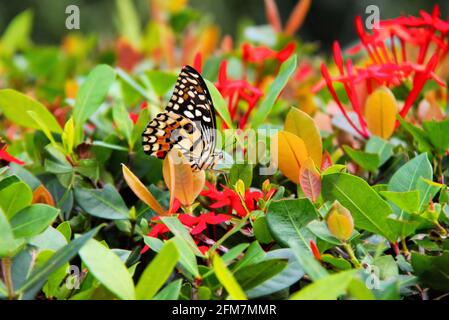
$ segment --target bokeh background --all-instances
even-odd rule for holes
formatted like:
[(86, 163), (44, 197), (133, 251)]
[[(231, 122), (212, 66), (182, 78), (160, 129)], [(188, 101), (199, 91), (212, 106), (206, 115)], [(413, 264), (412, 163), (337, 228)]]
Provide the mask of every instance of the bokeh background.
[[(382, 19), (398, 16), (400, 14), (417, 14), (421, 8), (430, 12), (435, 3), (440, 4), (443, 17), (449, 11), (449, 1), (422, 0), (313, 0), (304, 25), (298, 33), (302, 40), (317, 42), (321, 51), (327, 51), (334, 40), (339, 40), (343, 46), (351, 43), (355, 38), (353, 23), (355, 15), (365, 15), (365, 8), (371, 4), (379, 6)], [(65, 28), (65, 8), (71, 4), (79, 5), (81, 13), (81, 32), (88, 34), (93, 33), (100, 34), (103, 38), (112, 37), (116, 32), (116, 24), (115, 1), (111, 0), (21, 0), (17, 1), (0, 0), (0, 34), (12, 18), (20, 12), (30, 7), (34, 13), (33, 36), (33, 42), (40, 44), (50, 44), (59, 43), (62, 37), (70, 31)], [(190, 0), (190, 5), (201, 12), (219, 25), (223, 34), (235, 35), (240, 25), (245, 22), (254, 23), (258, 25), (266, 23), (263, 0)], [(286, 20), (297, 1), (293, 0), (276, 0), (283, 22)], [(134, 0), (134, 4), (138, 10), (142, 24), (149, 19), (149, 0)]]

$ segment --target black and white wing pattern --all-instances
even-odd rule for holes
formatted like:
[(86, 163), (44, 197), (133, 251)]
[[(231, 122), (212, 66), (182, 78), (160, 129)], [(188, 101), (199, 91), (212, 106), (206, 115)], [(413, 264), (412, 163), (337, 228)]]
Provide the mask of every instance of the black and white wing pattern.
[(142, 135), (144, 152), (157, 157), (163, 159), (172, 148), (178, 148), (189, 162), (193, 170), (197, 171), (210, 168), (215, 164), (216, 126), (215, 112), (212, 101), (206, 85), (200, 74), (192, 66), (185, 66), (178, 77), (173, 94), (164, 112), (160, 113), (151, 121), (150, 121)]

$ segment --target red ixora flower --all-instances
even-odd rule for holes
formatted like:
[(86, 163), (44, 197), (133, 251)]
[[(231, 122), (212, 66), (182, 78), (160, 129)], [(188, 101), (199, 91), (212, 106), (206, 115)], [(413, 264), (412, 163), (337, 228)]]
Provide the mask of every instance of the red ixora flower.
[[(352, 54), (362, 48), (366, 50), (370, 58), (371, 62), (364, 66), (354, 67), (351, 58), (343, 59), (339, 43), (335, 42), (333, 48), (333, 58), (338, 70), (338, 75), (331, 76), (325, 64), (321, 65), (321, 72), (324, 80), (319, 83), (314, 87), (313, 91), (317, 91), (326, 85), (336, 103), (349, 124), (364, 138), (369, 137), (365, 120), (363, 116), (363, 107), (367, 94), (363, 95), (361, 88), (365, 88), (368, 95), (378, 86), (386, 86), (392, 88), (402, 85), (406, 81), (411, 81), (412, 87), (399, 113), (401, 117), (405, 117), (415, 102), (427, 81), (432, 79), (441, 86), (446, 86), (445, 82), (434, 73), (439, 63), (449, 50), (449, 41), (447, 36), (449, 29), (449, 23), (439, 18), (439, 8), (435, 7), (432, 16), (422, 11), (420, 17), (401, 17), (394, 19), (380, 22), (378, 29), (374, 29), (371, 34), (365, 32), (361, 18), (356, 17), (356, 27), (360, 40), (360, 45), (348, 51)], [(351, 106), (358, 119), (358, 125), (351, 118), (339, 98), (334, 88), (334, 82), (340, 82), (344, 88)], [(418, 53), (416, 61), (412, 61), (407, 55), (407, 48), (417, 47)], [(397, 42), (401, 45), (400, 54), (398, 53)]]
[(14, 157), (7, 152), (7, 144), (0, 139), (0, 160), (3, 160), (9, 163), (15, 163), (19, 165), (23, 165), (26, 163), (22, 161), (21, 160)]
[[(223, 191), (218, 191), (216, 187), (213, 184), (206, 182), (207, 190), (203, 190), (200, 195), (208, 198), (213, 201), (209, 208), (215, 209), (227, 207), (228, 214), (232, 214), (233, 209), (240, 217), (246, 216), (246, 212), (237, 193), (233, 190), (223, 185)], [(264, 198), (264, 194), (260, 191), (251, 191), (249, 188), (245, 193), (245, 204), (249, 211), (257, 209), (257, 201), (262, 198)], [(270, 196), (272, 195), (271, 190), (268, 194)]]
[(262, 46), (256, 47), (248, 43), (243, 44), (242, 49), (243, 57), (243, 61), (253, 63), (262, 63), (268, 60), (272, 59), (276, 59), (281, 63), (288, 59), (293, 53), (295, 50), (296, 46), (294, 42), (287, 44), (281, 51), (276, 51), (266, 46)]
[(236, 119), (238, 105), (241, 100), (245, 101), (248, 105), (247, 110), (240, 120), (239, 127), (243, 129), (251, 113), (262, 95), (261, 90), (253, 86), (245, 79), (237, 80), (229, 79), (227, 73), (227, 61), (223, 60), (219, 69), (218, 80), (215, 85), (222, 95), (228, 102), (228, 109), (232, 120)]
[[(178, 218), (181, 223), (189, 229), (192, 236), (196, 236), (202, 233), (207, 227), (207, 225), (216, 225), (230, 220), (232, 217), (224, 214), (216, 214), (213, 212), (209, 212), (207, 213), (203, 213), (198, 216), (194, 216), (189, 214), (179, 214)], [(148, 235), (149, 237), (160, 238), (158, 237), (166, 238), (166, 234), (170, 231), (168, 227), (160, 221), (160, 217), (154, 217), (151, 221), (154, 223)], [(203, 250), (208, 250), (208, 246), (199, 246), (199, 248), (204, 254)], [(146, 252), (150, 247), (146, 246), (142, 249), (141, 253)], [(195, 239), (198, 245), (200, 241), (199, 239)]]

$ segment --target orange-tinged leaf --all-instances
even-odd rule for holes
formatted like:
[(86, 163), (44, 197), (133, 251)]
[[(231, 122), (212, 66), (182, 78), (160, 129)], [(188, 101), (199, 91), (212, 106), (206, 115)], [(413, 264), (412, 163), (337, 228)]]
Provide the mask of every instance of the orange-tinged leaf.
[(284, 31), (286, 35), (293, 35), (302, 25), (304, 21), (311, 4), (311, 0), (300, 0), (295, 7), (288, 20)]
[(169, 152), (163, 163), (163, 172), (164, 180), (170, 191), (170, 209), (175, 198), (179, 200), (184, 206), (189, 206), (194, 202), (203, 188), (205, 183), (205, 172), (202, 170), (197, 172), (193, 172), (189, 164), (178, 150), (174, 149)]
[(265, 7), (267, 19), (269, 23), (272, 27), (275, 32), (281, 32), (282, 28), (282, 26), (278, 11), (277, 6), (274, 0), (265, 0)]
[(55, 205), (54, 200), (52, 196), (48, 190), (44, 185), (39, 185), (33, 192), (32, 204), (42, 203), (40, 204), (46, 204), (54, 207)]
[(122, 164), (122, 170), (124, 178), (128, 185), (138, 198), (146, 204), (152, 209), (159, 215), (163, 216), (168, 215), (168, 211), (163, 208), (141, 181), (132, 172), (126, 165)]
[(331, 234), (338, 239), (342, 241), (347, 241), (351, 236), (353, 232), (354, 228), (354, 224), (352, 216), (348, 209), (344, 207), (337, 201), (335, 201), (330, 211), (327, 216), (326, 220), (327, 226)]
[(382, 87), (375, 90), (367, 99), (365, 106), (365, 116), (368, 128), (373, 135), (378, 136), (384, 139), (389, 139), (394, 132), (396, 120), (396, 115), (398, 111), (397, 102), (392, 92), (388, 88)]
[(299, 184), (300, 169), (301, 165), (309, 156), (304, 141), (296, 135), (286, 131), (281, 131), (273, 136), (271, 153), (272, 157), (272, 162), (277, 165), (280, 171), (289, 179), (294, 183)]
[(321, 162), (320, 170), (323, 171), (332, 166), (332, 159), (328, 151), (325, 151), (323, 155), (322, 164)]
[(312, 159), (310, 157), (305, 160), (300, 169), (300, 184), (305, 196), (311, 200), (312, 202), (316, 202), (320, 194), (321, 190), (321, 177)]
[(211, 55), (217, 46), (219, 42), (219, 29), (215, 26), (207, 26), (203, 31), (200, 38), (199, 43), (199, 47), (197, 51), (201, 52), (202, 55), (204, 59), (205, 59)]
[(303, 140), (306, 146), (308, 153), (312, 159), (316, 164), (321, 164), (322, 160), (322, 142), (320, 132), (313, 119), (306, 113), (296, 108), (292, 107), (288, 113), (284, 125), (284, 130), (297, 136)]

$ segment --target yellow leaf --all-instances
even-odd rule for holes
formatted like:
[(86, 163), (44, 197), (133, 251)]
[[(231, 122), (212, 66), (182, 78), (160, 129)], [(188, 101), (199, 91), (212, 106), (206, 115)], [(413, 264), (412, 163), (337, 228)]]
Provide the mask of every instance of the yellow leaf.
[(313, 119), (306, 113), (296, 108), (292, 107), (287, 115), (284, 126), (284, 130), (297, 136), (303, 140), (307, 149), (308, 153), (314, 162), (314, 163), (321, 166), (322, 158), (322, 142), (320, 132)]
[(280, 171), (289, 179), (294, 183), (299, 184), (300, 169), (301, 165), (309, 156), (304, 141), (297, 136), (289, 132), (281, 131), (273, 136), (271, 153), (272, 157), (272, 162), (277, 165)]
[(169, 152), (163, 163), (163, 172), (164, 180), (170, 191), (170, 210), (172, 206), (174, 198), (178, 199), (184, 206), (189, 206), (194, 202), (203, 188), (205, 183), (205, 172), (202, 170), (193, 172), (189, 164), (179, 150), (174, 149)]
[(227, 267), (225, 263), (220, 256), (215, 252), (212, 257), (212, 263), (213, 269), (217, 278), (226, 290), (228, 293), (230, 298), (234, 300), (247, 300), (246, 296), (243, 290), (237, 281), (232, 273)]
[(382, 87), (375, 90), (367, 99), (365, 106), (365, 116), (368, 128), (373, 135), (386, 139), (390, 138), (394, 131), (396, 120), (396, 115), (398, 111), (396, 99), (391, 91), (388, 88)]
[(163, 208), (150, 192), (144, 185), (131, 171), (126, 165), (122, 164), (122, 170), (124, 178), (128, 185), (138, 198), (146, 204), (158, 214), (158, 215), (165, 216), (169, 214), (169, 212)]
[(44, 185), (40, 185), (33, 191), (33, 195), (32, 202), (34, 204), (38, 203), (45, 204), (49, 205), (54, 207), (55, 205), (54, 200), (52, 196), (48, 190)]

